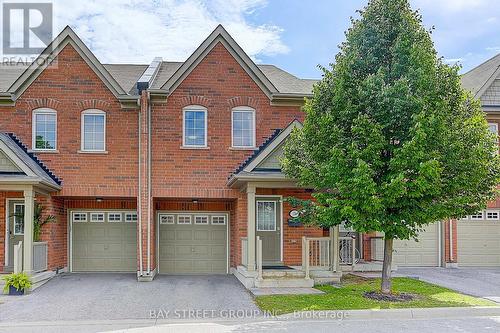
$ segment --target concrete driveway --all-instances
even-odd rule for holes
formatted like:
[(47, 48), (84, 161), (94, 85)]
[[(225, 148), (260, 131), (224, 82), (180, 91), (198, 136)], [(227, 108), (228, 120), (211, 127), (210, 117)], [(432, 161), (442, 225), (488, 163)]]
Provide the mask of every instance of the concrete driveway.
[[(134, 274), (67, 274), (56, 277), (29, 295), (17, 297), (11, 296), (0, 296), (0, 321), (8, 322), (17, 321), (92, 320), (136, 319), (150, 319), (151, 310), (156, 317), (160, 312), (160, 319), (191, 319), (199, 319), (226, 316), (229, 310), (252, 311), (259, 311), (251, 296), (233, 275), (203, 276), (157, 276), (153, 282), (138, 283)], [(206, 310), (203, 314), (194, 310)]]
[(395, 275), (402, 276), (414, 277), (424, 281), (445, 287), (470, 295), (486, 298), (500, 303), (500, 268), (412, 268), (399, 268)]

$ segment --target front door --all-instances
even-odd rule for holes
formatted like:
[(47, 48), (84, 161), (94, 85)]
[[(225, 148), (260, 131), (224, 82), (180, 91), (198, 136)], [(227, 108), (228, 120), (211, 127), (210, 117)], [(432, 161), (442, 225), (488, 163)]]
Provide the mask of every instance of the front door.
[(11, 200), (13, 201), (9, 201), (8, 214), (8, 228), (9, 240), (8, 242), (9, 246), (8, 265), (8, 269), (13, 269), (14, 257), (14, 246), (24, 239), (24, 201), (15, 201)]
[(262, 259), (264, 265), (282, 265), (281, 252), (281, 219), (280, 198), (261, 198), (256, 200), (256, 236), (260, 236), (262, 240)]

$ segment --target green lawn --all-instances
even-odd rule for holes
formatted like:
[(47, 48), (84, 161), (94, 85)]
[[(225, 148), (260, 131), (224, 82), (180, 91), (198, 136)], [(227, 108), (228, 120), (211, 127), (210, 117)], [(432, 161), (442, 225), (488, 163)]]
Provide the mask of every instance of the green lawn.
[(393, 278), (393, 289), (394, 293), (403, 292), (418, 295), (418, 298), (408, 302), (387, 302), (368, 299), (363, 296), (364, 292), (380, 290), (380, 279), (364, 279), (349, 275), (344, 277), (340, 288), (327, 285), (315, 287), (326, 294), (306, 295), (284, 295), (262, 296), (256, 297), (256, 302), (261, 309), (279, 314), (289, 313), (295, 311), (320, 310), (338, 310), (371, 309), (406, 308), (450, 307), (493, 306), (498, 304), (487, 300), (461, 294), (446, 288), (409, 278)]

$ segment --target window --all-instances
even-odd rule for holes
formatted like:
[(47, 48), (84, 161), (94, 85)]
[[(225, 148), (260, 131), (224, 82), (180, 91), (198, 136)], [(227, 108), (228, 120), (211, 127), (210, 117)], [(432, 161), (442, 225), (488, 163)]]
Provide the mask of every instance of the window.
[(23, 235), (24, 233), (24, 204), (14, 204), (14, 235)]
[(175, 222), (175, 216), (173, 215), (160, 214), (160, 224), (174, 224)]
[(210, 222), (214, 225), (225, 225), (226, 223), (226, 217), (224, 216), (212, 216), (212, 221)]
[(138, 217), (137, 213), (126, 213), (125, 216), (125, 222), (129, 222), (133, 223), (137, 222), (138, 218)]
[(233, 109), (232, 114), (232, 146), (236, 148), (255, 148), (255, 112), (253, 109), (246, 107), (239, 107)]
[(500, 216), (500, 212), (498, 211), (486, 211), (486, 219), (489, 220), (498, 220)]
[(257, 201), (257, 231), (276, 231), (276, 222), (277, 218), (276, 203), (275, 201)]
[(183, 123), (183, 146), (188, 147), (207, 147), (207, 110), (200, 106), (191, 106), (184, 109), (183, 114), (184, 118)]
[(57, 114), (55, 110), (43, 108), (44, 109), (38, 109), (33, 111), (32, 132), (32, 150), (56, 150), (57, 144)]
[(73, 222), (86, 222), (87, 220), (87, 213), (79, 213), (75, 212), (71, 215), (73, 216)]
[(90, 222), (104, 222), (104, 213), (90, 213)]
[(193, 223), (198, 224), (208, 224), (209, 222), (209, 217), (207, 216), (195, 216), (195, 222)]
[(498, 137), (498, 124), (496, 123), (488, 123), (488, 125), (490, 132)]
[(98, 152), (101, 151), (105, 151), (105, 143), (106, 121), (106, 115), (103, 111), (97, 110), (87, 110), (82, 112), (82, 148), (81, 146), (82, 151), (94, 151)]
[(470, 216), (470, 219), (473, 220), (482, 220), (483, 218), (483, 212), (478, 212)]
[(191, 224), (191, 216), (187, 215), (179, 215), (178, 218), (178, 224)]
[(121, 222), (122, 220), (122, 214), (120, 213), (108, 213), (108, 221), (111, 222)]

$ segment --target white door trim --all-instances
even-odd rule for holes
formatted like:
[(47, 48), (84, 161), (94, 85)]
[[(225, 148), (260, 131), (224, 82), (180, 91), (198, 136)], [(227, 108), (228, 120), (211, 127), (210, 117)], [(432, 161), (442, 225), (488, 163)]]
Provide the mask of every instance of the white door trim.
[[(263, 199), (270, 198), (279, 199), (280, 213), (280, 222), (279, 220), (280, 226), (280, 261), (283, 262), (283, 252), (284, 238), (283, 221), (283, 217), (284, 213), (283, 208), (283, 196), (281, 195), (260, 195), (256, 194), (255, 197), (255, 205), (259, 199), (260, 198), (265, 198)], [(257, 219), (257, 215), (256, 214), (255, 219)], [(256, 223), (257, 225), (257, 221), (255, 221)], [(256, 210), (255, 213), (257, 213)]]
[(10, 202), (15, 201), (22, 201), (24, 205), (24, 198), (6, 198), (5, 215), (5, 232), (4, 261), (4, 266), (8, 266), (9, 260), (9, 247), (10, 243), (9, 226), (10, 223), (9, 218), (9, 214)]

